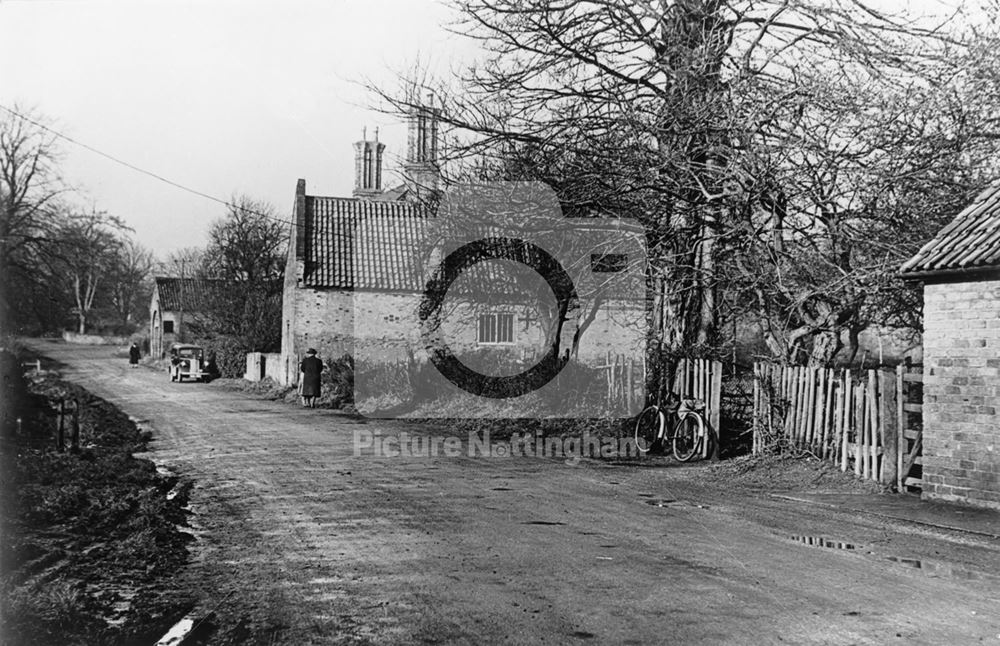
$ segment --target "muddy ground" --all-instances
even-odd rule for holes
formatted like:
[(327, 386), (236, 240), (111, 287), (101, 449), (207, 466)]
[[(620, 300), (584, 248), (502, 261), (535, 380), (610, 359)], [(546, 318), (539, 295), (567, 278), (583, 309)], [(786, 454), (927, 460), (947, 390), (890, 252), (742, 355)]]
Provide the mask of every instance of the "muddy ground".
[(732, 462), (680, 465), (670, 460), (571, 460), (468, 452), (469, 437), (456, 455), (418, 456), (374, 455), (371, 438), (388, 439), (390, 448), (415, 435), (450, 435), (444, 427), (367, 419), (256, 398), (218, 384), (171, 384), (162, 372), (129, 369), (107, 349), (39, 342), (35, 347), (65, 363), (65, 376), (121, 407), (153, 435), (146, 456), (195, 484), (190, 495), (191, 559), (177, 575), (178, 585), (196, 596), (195, 616), (205, 617), (200, 643), (303, 644), (423, 643), (940, 644), (1000, 643), (1000, 545), (997, 538), (930, 527), (770, 495), (774, 489), (871, 493), (839, 472), (802, 461), (793, 465)]
[[(2, 573), (0, 632), (5, 643), (14, 645), (89, 644), (150, 644), (193, 605), (194, 598), (173, 583), (175, 575), (187, 564), (189, 535), (183, 532), (188, 487), (177, 478), (158, 473), (154, 463), (131, 455), (145, 450), (148, 439), (118, 408), (59, 378), (58, 371), (29, 372), (25, 383), (7, 391), (15, 424), (5, 426), (0, 452), (3, 480), (0, 538), (0, 569)], [(58, 450), (59, 403), (65, 408), (63, 450)], [(74, 446), (72, 408), (79, 404), (79, 435)]]

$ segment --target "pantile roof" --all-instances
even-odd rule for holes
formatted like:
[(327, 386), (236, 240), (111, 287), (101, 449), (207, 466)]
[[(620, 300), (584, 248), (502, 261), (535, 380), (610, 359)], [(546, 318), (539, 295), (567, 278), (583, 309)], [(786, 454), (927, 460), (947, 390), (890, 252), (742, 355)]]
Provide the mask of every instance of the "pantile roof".
[(423, 238), (426, 215), (421, 203), (305, 196), (304, 272), (303, 281), (306, 286), (348, 289), (417, 290), (421, 288), (421, 272), (415, 252)]
[[(416, 202), (371, 200), (303, 195), (300, 246), (296, 252), (303, 265), (302, 285), (306, 287), (357, 290), (420, 292), (425, 289), (429, 270), (425, 267), (428, 237), (441, 234), (433, 230), (434, 220), (424, 205)], [(479, 263), (465, 269), (463, 277), (454, 284), (455, 291), (470, 294), (515, 295), (521, 291), (509, 267), (492, 263)], [(573, 226), (574, 231), (615, 231), (620, 236), (623, 230), (641, 238), (642, 231), (617, 222), (597, 219), (580, 219)], [(580, 293), (592, 291), (600, 281), (580, 276), (577, 268), (571, 270), (575, 280), (582, 278), (583, 282), (576, 286)], [(487, 227), (482, 230), (482, 238), (503, 234)], [(589, 262), (591, 250), (588, 246), (581, 262)], [(509, 249), (511, 258), (520, 256), (516, 249)]]
[(217, 297), (225, 281), (218, 279), (195, 278), (155, 277), (155, 284), (159, 297), (160, 308), (164, 311), (178, 311), (182, 308), (191, 311), (202, 311)]
[(901, 266), (901, 273), (915, 277), (943, 273), (988, 271), (994, 268), (1000, 275), (1000, 180), (985, 190), (950, 223), (920, 249), (918, 253)]

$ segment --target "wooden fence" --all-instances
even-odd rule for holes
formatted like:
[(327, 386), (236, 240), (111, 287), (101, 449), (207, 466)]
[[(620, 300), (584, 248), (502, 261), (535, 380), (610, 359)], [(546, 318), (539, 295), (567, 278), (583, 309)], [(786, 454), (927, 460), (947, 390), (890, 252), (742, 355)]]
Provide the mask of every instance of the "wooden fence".
[(754, 419), (753, 452), (759, 454), (776, 444), (785, 448), (812, 452), (816, 457), (838, 464), (842, 471), (852, 470), (859, 477), (893, 485), (900, 489), (907, 483), (907, 475), (919, 453), (919, 430), (908, 424), (905, 413), (919, 412), (919, 406), (905, 400), (904, 384), (916, 379), (901, 366), (896, 370), (872, 370), (856, 373), (848, 369), (832, 369), (757, 363), (754, 367)]
[(706, 406), (705, 416), (713, 430), (718, 434), (720, 423), (722, 376), (723, 371), (721, 362), (704, 359), (681, 359), (677, 368), (671, 390), (682, 398), (695, 398), (704, 401)]
[[(714, 430), (719, 428), (721, 402), (722, 370), (722, 362), (703, 359), (680, 359), (677, 365), (670, 388), (671, 392), (683, 398), (695, 398), (703, 400), (706, 405), (706, 419)], [(607, 388), (605, 396), (609, 410), (618, 410), (625, 409), (634, 414), (645, 405), (645, 389), (647, 377), (645, 362), (623, 355), (614, 355), (608, 353), (605, 363), (597, 367), (606, 371), (607, 379)]]
[(608, 351), (605, 363), (596, 367), (605, 371), (607, 387), (605, 395), (605, 403), (609, 411), (620, 411), (629, 416), (644, 406), (644, 398), (646, 374), (645, 362), (623, 355), (613, 355)]

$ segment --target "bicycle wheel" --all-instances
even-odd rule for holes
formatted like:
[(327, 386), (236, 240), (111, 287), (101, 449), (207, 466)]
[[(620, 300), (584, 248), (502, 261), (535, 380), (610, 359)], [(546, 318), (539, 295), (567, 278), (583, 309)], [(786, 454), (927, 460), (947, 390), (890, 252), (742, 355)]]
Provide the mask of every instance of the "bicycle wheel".
[(700, 415), (690, 412), (683, 415), (674, 430), (672, 447), (675, 458), (682, 462), (688, 461), (700, 451), (705, 429), (704, 422)]
[(657, 445), (662, 435), (665, 424), (665, 417), (662, 411), (656, 405), (651, 405), (642, 411), (636, 419), (634, 435), (634, 439), (636, 446), (640, 452), (644, 453), (648, 452)]

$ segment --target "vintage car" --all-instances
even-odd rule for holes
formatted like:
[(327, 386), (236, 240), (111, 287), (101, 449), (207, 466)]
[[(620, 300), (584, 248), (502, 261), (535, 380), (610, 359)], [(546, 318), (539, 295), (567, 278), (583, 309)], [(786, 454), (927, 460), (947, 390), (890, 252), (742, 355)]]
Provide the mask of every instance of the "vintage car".
[(171, 381), (182, 381), (186, 378), (198, 380), (207, 380), (209, 376), (204, 355), (204, 350), (200, 346), (188, 344), (175, 344), (170, 351), (170, 362), (169, 372)]

